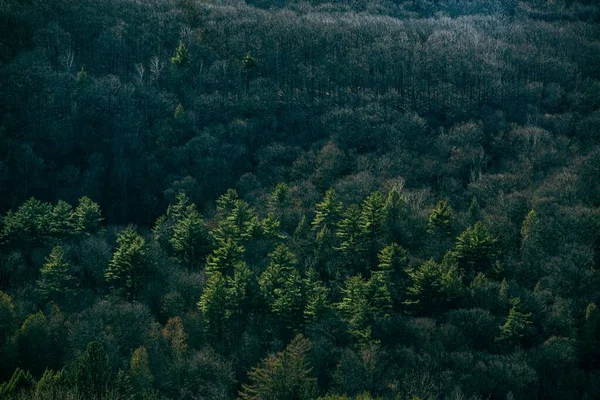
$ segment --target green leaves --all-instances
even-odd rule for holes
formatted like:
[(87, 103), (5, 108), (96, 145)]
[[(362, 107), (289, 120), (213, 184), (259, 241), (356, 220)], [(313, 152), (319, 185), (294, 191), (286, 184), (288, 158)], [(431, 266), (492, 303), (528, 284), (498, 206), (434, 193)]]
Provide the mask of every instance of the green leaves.
[(525, 334), (529, 325), (532, 323), (530, 318), (532, 313), (526, 313), (521, 310), (521, 299), (517, 297), (510, 300), (511, 308), (505, 323), (500, 328), (500, 336), (495, 340), (512, 345), (518, 345)]
[(186, 46), (184, 45), (183, 41), (180, 41), (171, 60), (172, 64), (179, 68), (185, 67), (189, 65), (191, 61), (191, 58)]

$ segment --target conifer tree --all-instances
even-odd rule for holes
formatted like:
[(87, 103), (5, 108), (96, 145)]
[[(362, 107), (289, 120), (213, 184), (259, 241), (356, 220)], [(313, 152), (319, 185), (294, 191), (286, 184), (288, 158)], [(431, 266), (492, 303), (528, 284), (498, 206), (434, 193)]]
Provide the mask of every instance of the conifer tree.
[(411, 308), (420, 312), (424, 312), (436, 314), (443, 310), (454, 300), (458, 297), (462, 288), (462, 278), (459, 271), (456, 267), (437, 263), (433, 260), (428, 260), (415, 269), (407, 270), (410, 281), (409, 286), (406, 293), (407, 299), (404, 303)]
[(43, 297), (47, 299), (57, 299), (68, 292), (72, 281), (72, 277), (69, 273), (69, 265), (65, 260), (64, 249), (60, 246), (55, 246), (47, 257), (45, 262), (40, 271), (40, 280), (38, 280), (38, 290)]
[(329, 306), (328, 296), (329, 290), (318, 278), (317, 272), (313, 268), (307, 269), (307, 272), (304, 281), (304, 286), (306, 289), (306, 304), (304, 310), (304, 320), (309, 323), (319, 319), (320, 317), (324, 315)]
[(195, 205), (189, 205), (184, 214), (176, 221), (173, 227), (173, 232), (170, 240), (176, 255), (178, 261), (189, 268), (194, 268), (206, 257), (206, 253), (210, 246), (210, 238), (201, 215), (196, 209)]
[(361, 262), (360, 258), (366, 249), (367, 245), (366, 241), (367, 237), (362, 228), (362, 214), (360, 208), (356, 205), (351, 205), (346, 210), (337, 225), (338, 228), (335, 234), (340, 243), (336, 249), (342, 252), (344, 256), (344, 261), (346, 265), (353, 266), (352, 271)]
[(180, 68), (187, 66), (191, 62), (191, 58), (186, 46), (184, 45), (183, 41), (180, 41), (171, 60), (172, 64)]
[(199, 300), (198, 305), (204, 319), (207, 338), (217, 342), (222, 341), (227, 333), (227, 322), (230, 317), (230, 298), (227, 286), (227, 281), (221, 272), (216, 271), (210, 275)]
[(206, 269), (208, 273), (220, 272), (225, 275), (232, 276), (235, 265), (241, 261), (245, 250), (245, 248), (232, 239), (227, 239), (207, 257), (207, 265)]
[(379, 192), (374, 192), (364, 200), (361, 210), (360, 226), (367, 242), (367, 246), (369, 259), (369, 264), (371, 268), (375, 266), (379, 245), (380, 235), (382, 231), (385, 220), (385, 203), (383, 198)]
[(103, 220), (99, 205), (87, 197), (83, 197), (78, 200), (78, 204), (73, 213), (76, 231), (80, 233), (93, 233), (99, 229)]
[(473, 277), (479, 272), (486, 272), (494, 266), (492, 262), (495, 255), (495, 249), (496, 239), (492, 237), (488, 230), (487, 226), (478, 221), (473, 227), (469, 227), (462, 233), (458, 236), (453, 254), (460, 268), (467, 272), (469, 276)]
[(94, 341), (88, 344), (85, 351), (74, 363), (72, 377), (73, 385), (81, 399), (92, 400), (103, 398), (107, 394), (111, 387), (112, 377), (109, 359), (103, 347), (100, 343)]
[(116, 290), (123, 291), (128, 299), (132, 300), (136, 297), (141, 280), (145, 273), (148, 267), (149, 260), (147, 256), (147, 251), (145, 239), (130, 226), (125, 229), (117, 235), (117, 239), (118, 247), (114, 253), (105, 274), (106, 281)]
[(238, 393), (241, 400), (311, 400), (317, 397), (316, 379), (312, 377), (312, 369), (309, 364), (308, 358), (311, 347), (310, 342), (301, 335), (297, 335), (282, 352), (269, 356), (247, 374), (249, 383), (242, 385), (242, 390)]
[(348, 278), (344, 283), (342, 294), (342, 299), (336, 306), (349, 326), (349, 333), (355, 337), (359, 343), (365, 344), (371, 342), (373, 311), (373, 307), (371, 301), (371, 288), (369, 282), (364, 279), (359, 275)]
[(312, 223), (312, 229), (316, 231), (321, 231), (324, 229), (333, 229), (340, 217), (342, 210), (342, 204), (337, 200), (337, 196), (334, 189), (328, 189), (322, 202), (318, 203), (315, 208), (315, 217)]
[(138, 397), (143, 398), (144, 393), (149, 391), (153, 384), (154, 379), (150, 367), (148, 353), (145, 347), (141, 346), (136, 349), (131, 356), (130, 365), (130, 370), (131, 382), (134, 389), (140, 396)]
[(74, 213), (71, 205), (61, 200), (59, 200), (52, 210), (52, 225), (51, 229), (53, 235), (60, 236), (66, 236), (71, 235), (75, 233), (76, 222)]
[(506, 321), (500, 328), (500, 334), (496, 341), (513, 345), (518, 345), (525, 334), (529, 325), (532, 323), (530, 319), (532, 313), (526, 313), (521, 310), (521, 299), (517, 297), (510, 300), (511, 308)]
[(446, 200), (442, 200), (437, 203), (436, 207), (432, 211), (428, 220), (428, 230), (430, 233), (434, 233), (438, 232), (449, 237), (452, 233), (453, 212), (450, 206)]

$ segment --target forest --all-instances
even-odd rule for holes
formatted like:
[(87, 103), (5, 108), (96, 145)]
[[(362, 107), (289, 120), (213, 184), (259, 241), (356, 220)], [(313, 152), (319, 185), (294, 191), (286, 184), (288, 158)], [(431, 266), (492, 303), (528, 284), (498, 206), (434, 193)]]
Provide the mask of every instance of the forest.
[(369, 400), (600, 399), (600, 5), (590, 0), (5, 0), (0, 1), (0, 399), (15, 400), (222, 400)]

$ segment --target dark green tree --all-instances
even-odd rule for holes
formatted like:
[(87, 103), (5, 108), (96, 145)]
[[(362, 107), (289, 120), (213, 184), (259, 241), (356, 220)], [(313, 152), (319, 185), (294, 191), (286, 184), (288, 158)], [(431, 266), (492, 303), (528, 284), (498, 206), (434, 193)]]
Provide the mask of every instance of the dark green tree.
[(171, 60), (172, 64), (179, 68), (185, 67), (189, 65), (191, 61), (191, 58), (189, 52), (183, 42), (184, 41), (180, 41)]
[(69, 265), (66, 261), (64, 251), (61, 246), (55, 246), (47, 257), (45, 262), (40, 271), (40, 278), (38, 281), (38, 290), (45, 299), (57, 299), (68, 293), (71, 289), (73, 279), (69, 271)]
[(114, 253), (105, 274), (105, 279), (113, 289), (123, 292), (130, 301), (136, 298), (143, 277), (146, 273), (148, 269), (150, 260), (148, 259), (146, 241), (141, 235), (137, 233), (133, 227), (129, 226), (117, 235), (117, 239), (118, 247)]
[(522, 311), (521, 304), (521, 299), (517, 297), (510, 300), (511, 308), (508, 316), (504, 324), (500, 328), (500, 334), (496, 340), (501, 343), (511, 345), (516, 345), (520, 344), (527, 331), (529, 326), (532, 322), (530, 318), (532, 313), (526, 313)]
[(80, 233), (92, 233), (98, 230), (102, 223), (103, 219), (99, 205), (87, 197), (83, 197), (78, 200), (78, 204), (74, 211), (73, 215), (75, 222), (75, 230)]
[(72, 384), (78, 394), (79, 398), (87, 400), (93, 400), (105, 398), (111, 388), (112, 380), (112, 374), (108, 356), (102, 345), (95, 341), (89, 343), (81, 356), (73, 363), (71, 376)]
[(210, 247), (210, 238), (208, 231), (200, 214), (196, 209), (195, 205), (191, 205), (186, 208), (185, 212), (175, 223), (173, 227), (173, 232), (170, 241), (177, 259), (180, 264), (184, 265), (188, 268), (194, 268), (198, 266), (201, 261), (205, 260), (207, 252)]

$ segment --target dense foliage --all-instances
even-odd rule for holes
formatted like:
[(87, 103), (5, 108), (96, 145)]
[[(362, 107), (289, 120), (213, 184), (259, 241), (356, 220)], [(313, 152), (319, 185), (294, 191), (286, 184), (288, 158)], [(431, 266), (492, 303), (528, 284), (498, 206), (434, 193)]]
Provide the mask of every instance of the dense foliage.
[(264, 0), (7, 0), (0, 3), (0, 383), (0, 399), (435, 399), (592, 399), (600, 397), (600, 10), (592, 1), (544, 0), (269, 1)]

